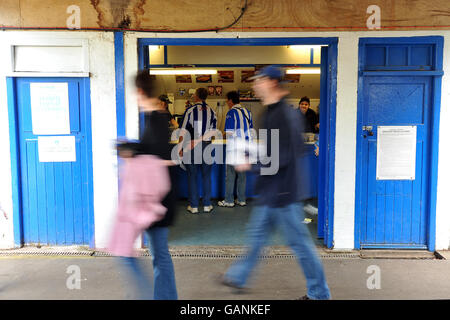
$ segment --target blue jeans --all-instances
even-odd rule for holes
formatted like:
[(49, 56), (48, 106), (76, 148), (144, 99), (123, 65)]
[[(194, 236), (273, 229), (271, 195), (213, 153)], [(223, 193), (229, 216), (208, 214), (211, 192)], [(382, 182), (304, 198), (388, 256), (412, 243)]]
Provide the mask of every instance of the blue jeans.
[(153, 280), (151, 276), (147, 273), (138, 258), (132, 257), (119, 257), (120, 261), (122, 265), (129, 277), (131, 283), (137, 290), (137, 299), (142, 300), (149, 300), (153, 299)]
[(246, 183), (246, 172), (236, 172), (234, 166), (230, 165), (226, 165), (226, 179), (225, 202), (230, 203), (234, 203), (234, 185), (237, 174), (237, 197), (239, 202), (246, 202), (246, 195), (245, 191)]
[(149, 299), (162, 300), (178, 300), (173, 263), (168, 248), (168, 228), (164, 227), (159, 227), (147, 230), (150, 240), (150, 252), (152, 256), (154, 280), (145, 270), (138, 260), (138, 258), (130, 257), (121, 257), (121, 261), (130, 277), (133, 284), (137, 289), (138, 293), (138, 299), (151, 300)]
[(202, 173), (203, 191), (203, 196), (202, 198), (203, 206), (207, 206), (211, 205), (211, 167), (213, 166), (204, 163), (200, 164), (186, 164), (188, 183), (188, 196), (191, 207), (198, 208), (199, 204), (199, 197), (197, 181), (197, 173), (200, 169)]
[(168, 243), (168, 233), (169, 231), (167, 227), (157, 227), (146, 230), (150, 240), (150, 247), (149, 249), (152, 256), (154, 279), (154, 300), (178, 300), (176, 285), (174, 268), (171, 256), (169, 252)]
[(271, 232), (276, 225), (280, 226), (283, 232), (288, 244), (294, 252), (302, 269), (306, 279), (307, 285), (307, 294), (310, 299), (329, 299), (331, 296), (326, 280), (322, 264), (319, 258), (307, 226), (303, 222), (304, 218), (303, 207), (302, 203), (296, 203), (280, 208), (270, 208), (266, 206), (255, 207), (252, 212), (248, 227), (248, 235), (249, 247), (245, 257), (237, 261), (230, 267), (225, 276), (228, 280), (237, 285), (243, 287), (247, 281), (253, 268), (255, 267), (258, 261), (259, 254), (266, 242)]

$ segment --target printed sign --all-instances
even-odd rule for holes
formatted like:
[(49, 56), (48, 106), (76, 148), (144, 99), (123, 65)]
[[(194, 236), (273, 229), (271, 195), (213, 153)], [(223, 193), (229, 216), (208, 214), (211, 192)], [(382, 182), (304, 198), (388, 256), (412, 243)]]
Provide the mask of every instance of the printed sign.
[(38, 136), (38, 146), (39, 162), (76, 162), (75, 136)]
[(249, 83), (253, 81), (248, 79), (253, 76), (255, 75), (255, 71), (251, 70), (242, 70), (241, 73), (241, 82), (244, 83)]
[(212, 75), (208, 74), (204, 75), (197, 75), (196, 78), (196, 82), (199, 83), (211, 83), (212, 81)]
[(178, 75), (174, 76), (176, 77), (176, 83), (192, 83), (192, 80), (191, 75)]
[(68, 83), (30, 83), (30, 96), (32, 119), (32, 130), (34, 135), (70, 134), (70, 125), (68, 87)]
[(379, 126), (377, 136), (377, 155), (376, 174), (377, 180), (415, 180), (416, 163), (416, 150), (417, 130), (417, 126)]
[(234, 71), (218, 71), (218, 82), (221, 83), (233, 83), (234, 81)]

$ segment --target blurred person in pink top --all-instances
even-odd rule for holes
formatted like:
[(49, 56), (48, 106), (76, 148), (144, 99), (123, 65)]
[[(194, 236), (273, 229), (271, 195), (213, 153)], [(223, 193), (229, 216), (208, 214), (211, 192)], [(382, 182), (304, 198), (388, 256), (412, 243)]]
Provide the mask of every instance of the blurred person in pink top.
[[(145, 180), (140, 187), (148, 191), (153, 187), (151, 196), (145, 196), (145, 204), (136, 204), (126, 207), (131, 209), (127, 213), (138, 215), (131, 218), (149, 238), (149, 250), (152, 258), (154, 282), (152, 282), (153, 278), (147, 276), (138, 263), (137, 259), (129, 256), (129, 248), (122, 253), (124, 265), (130, 270), (129, 274), (139, 290), (141, 298), (160, 300), (178, 300), (173, 262), (168, 247), (168, 240), (169, 228), (173, 223), (175, 219), (176, 192), (175, 187), (176, 168), (171, 160), (171, 148), (169, 142), (169, 126), (170, 114), (158, 98), (155, 81), (151, 78), (148, 69), (138, 73), (135, 79), (137, 98), (140, 111), (144, 114), (145, 124), (138, 142), (128, 142), (118, 145), (119, 156), (125, 160), (125, 167), (130, 166), (131, 173), (138, 175), (140, 171), (144, 177), (139, 177), (137, 181)], [(153, 170), (148, 161), (145, 165), (138, 160), (147, 158), (154, 157), (159, 158), (162, 164), (159, 169)], [(130, 190), (127, 186), (127, 177), (120, 176), (120, 188), (126, 193)], [(163, 172), (168, 173), (169, 189), (161, 198), (159, 196), (166, 190), (163, 176)], [(152, 213), (151, 217), (143, 213), (147, 209), (151, 208)], [(133, 188), (140, 186), (130, 179)], [(117, 249), (122, 251), (120, 243)]]

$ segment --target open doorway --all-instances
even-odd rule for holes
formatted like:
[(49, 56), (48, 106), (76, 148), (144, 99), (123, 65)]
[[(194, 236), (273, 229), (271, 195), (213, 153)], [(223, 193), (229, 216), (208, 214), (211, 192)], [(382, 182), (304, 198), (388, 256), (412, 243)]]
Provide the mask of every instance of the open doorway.
[[(264, 65), (275, 64), (295, 72), (288, 76), (286, 86), (291, 93), (286, 101), (294, 108), (299, 109), (299, 103), (302, 97), (308, 97), (310, 112), (317, 114), (317, 130), (310, 130), (305, 136), (307, 155), (305, 171), (309, 173), (302, 182), (309, 186), (309, 198), (305, 203), (305, 220), (317, 245), (332, 247), (332, 214), (334, 167), (334, 136), (337, 39), (259, 39), (139, 39), (139, 69), (161, 70), (173, 70), (181, 68), (195, 70), (197, 74), (176, 75), (172, 74), (155, 74), (159, 86), (167, 95), (170, 102), (169, 110), (180, 125), (187, 105), (194, 90), (200, 87), (208, 89), (208, 97), (206, 101), (216, 114), (217, 128), (223, 132), (228, 108), (226, 104), (226, 93), (235, 90), (239, 92), (241, 104), (252, 113), (254, 128), (259, 130), (264, 107), (252, 93), (251, 82), (246, 79)], [(214, 209), (212, 213), (193, 215), (187, 213), (188, 182), (186, 173), (182, 168), (178, 168), (177, 184), (178, 204), (176, 223), (171, 229), (169, 245), (212, 245), (216, 246), (245, 245), (245, 229), (250, 213), (254, 196), (253, 187), (256, 177), (251, 174), (247, 174), (246, 188), (247, 206), (243, 207), (224, 208), (217, 206), (217, 200), (224, 200), (225, 186), (225, 165), (213, 164), (211, 172), (211, 192)], [(277, 232), (274, 237), (268, 241), (268, 245), (283, 245), (284, 241)], [(318, 139), (320, 143), (319, 152), (315, 155)], [(202, 73), (202, 70), (216, 71), (212, 74)], [(199, 179), (199, 192), (202, 193), (201, 179)]]

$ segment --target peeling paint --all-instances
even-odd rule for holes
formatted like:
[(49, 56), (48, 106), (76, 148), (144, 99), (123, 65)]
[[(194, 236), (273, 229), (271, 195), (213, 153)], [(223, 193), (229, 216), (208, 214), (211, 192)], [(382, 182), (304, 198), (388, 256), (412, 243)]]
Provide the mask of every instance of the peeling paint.
[(97, 13), (97, 23), (99, 27), (106, 27), (105, 22), (104, 24), (105, 15), (103, 11), (100, 7), (99, 5), (101, 0), (90, 0), (91, 5), (92, 5)]
[(141, 26), (141, 19), (144, 15), (145, 14), (144, 5), (146, 4), (147, 0), (137, 0), (137, 2), (135, 6), (133, 8), (134, 16), (135, 20), (135, 24), (136, 28), (140, 28)]
[(109, 2), (109, 6), (112, 16), (112, 20), (111, 25), (114, 27), (125, 28), (129, 28), (131, 23), (131, 19), (127, 13), (131, 0), (108, 0)]

